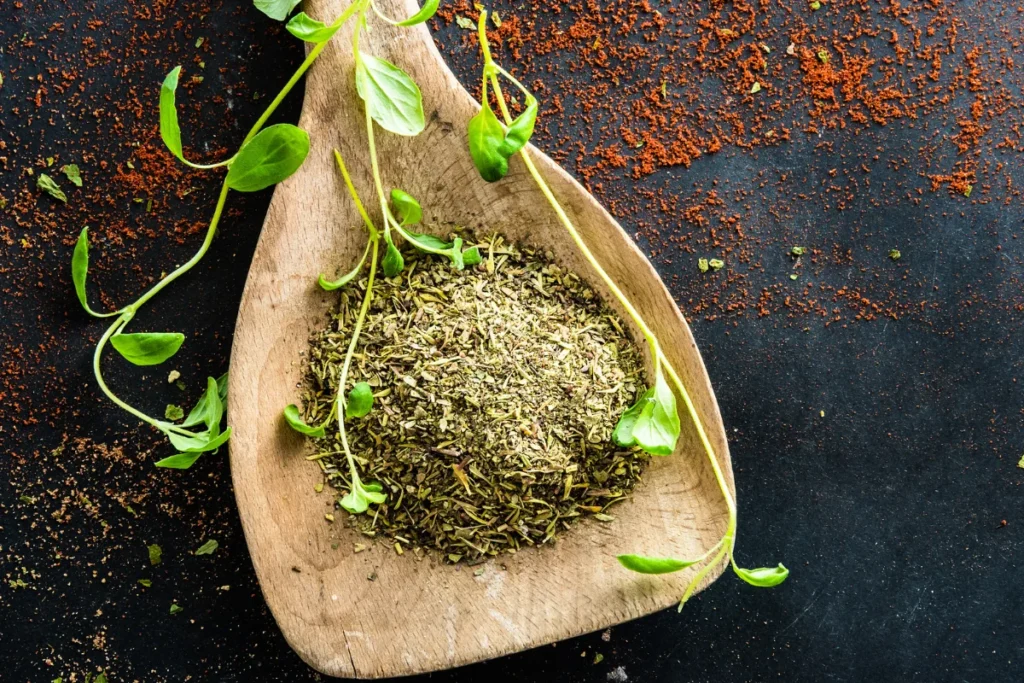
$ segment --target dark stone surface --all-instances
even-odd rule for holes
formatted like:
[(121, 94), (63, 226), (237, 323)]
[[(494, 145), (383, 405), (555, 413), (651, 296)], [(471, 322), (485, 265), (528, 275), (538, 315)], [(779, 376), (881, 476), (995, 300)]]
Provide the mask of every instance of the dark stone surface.
[[(741, 512), (738, 558), (749, 567), (783, 561), (793, 575), (775, 590), (756, 590), (727, 574), (677, 615), (674, 609), (582, 638), (423, 679), (437, 681), (603, 681), (621, 666), (630, 681), (1018, 681), (1024, 656), (1021, 490), (1020, 314), (1022, 245), (1009, 237), (1020, 228), (1019, 204), (967, 205), (935, 194), (930, 212), (910, 203), (878, 209), (866, 192), (845, 212), (825, 212), (809, 203), (799, 218), (807, 242), (849, 244), (883, 254), (896, 243), (904, 254), (899, 267), (872, 271), (899, 291), (904, 267), (929, 288), (934, 307), (926, 315), (825, 326), (821, 319), (752, 316), (691, 319), (729, 429)], [(89, 204), (58, 212), (52, 229), (2, 216), (6, 227), (40, 241), (38, 250), (0, 246), (0, 315), (8, 389), (5, 424), (0, 432), (7, 486), (0, 495), (0, 680), (38, 682), (105, 669), (110, 681), (313, 681), (319, 678), (290, 651), (261, 600), (244, 545), (224, 457), (208, 457), (189, 473), (158, 472), (132, 455), (158, 441), (99, 396), (90, 373), (91, 346), (103, 328), (79, 314), (66, 271), (75, 234), (100, 209)], [(186, 2), (157, 6), (157, 18), (140, 19), (145, 3), (65, 2), (0, 3), (1, 135), (13, 160), (0, 173), (0, 192), (9, 197), (32, 186), (22, 169), (58, 152), (65, 164), (99, 148), (119, 165), (131, 156), (125, 138), (140, 121), (155, 131), (156, 85), (171, 65), (191, 58), (195, 36), (208, 35), (207, 81), (190, 94), (189, 138), (233, 145), (300, 58), (299, 46), (241, 3), (214, 3)], [(240, 291), (270, 193), (232, 198), (232, 212), (205, 262), (140, 316), (137, 329), (165, 326), (190, 333), (178, 361), (193, 401), (205, 376), (225, 370)], [(186, 258), (200, 238), (113, 241), (109, 234), (94, 250), (95, 278), (109, 300), (121, 301), (139, 290), (144, 278)], [(759, 168), (790, 168), (811, 178), (836, 165), (834, 156), (799, 134), (791, 143), (755, 154), (723, 153), (671, 174), (670, 189), (721, 178), (742, 187)], [(81, 68), (89, 90), (84, 101), (49, 94), (49, 115), (31, 115), (36, 73), (73, 63), (87, 35), (123, 58)], [(111, 359), (110, 383), (156, 413), (169, 401), (187, 402), (159, 371), (127, 370)], [(888, 155), (915, 148), (916, 136), (890, 126), (857, 136), (830, 132), (845, 151), (883, 146)], [(216, 178), (206, 174), (186, 201), (172, 202), (160, 222), (200, 220), (212, 207)], [(124, 461), (52, 452), (68, 436), (122, 444), (129, 455)], [(123, 109), (124, 129), (84, 114), (103, 99), (114, 110), (136, 88), (145, 110)], [(182, 34), (142, 55), (128, 37), (166, 26)], [(682, 276), (673, 287), (682, 302), (708, 295), (689, 283), (689, 257), (661, 271)], [(813, 277), (836, 286), (863, 278), (856, 257), (849, 267), (823, 266)], [(67, 490), (87, 495), (101, 511), (78, 505), (65, 521), (53, 516)], [(112, 499), (112, 492), (146, 493), (134, 518)], [(149, 219), (114, 187), (121, 217), (143, 224)], [(764, 214), (761, 232), (788, 238), (794, 229)], [(145, 543), (161, 543), (166, 558), (158, 568), (147, 566)], [(222, 545), (209, 559), (188, 554), (209, 536)], [(105, 182), (95, 159), (87, 167), (87, 182)], [(281, 117), (295, 120), (300, 99), (293, 95)], [(1023, 181), (1019, 158), (1010, 157), (1011, 173)], [(623, 178), (610, 192), (626, 190), (633, 181)], [(150, 590), (135, 584), (139, 577), (153, 578)], [(39, 497), (33, 506), (18, 501), (22, 494)], [(879, 169), (895, 182), (904, 171)], [(103, 19), (104, 25), (87, 29), (87, 18)], [(16, 379), (10, 361), (28, 368)], [(27, 588), (6, 587), (23, 575)], [(233, 87), (225, 101), (208, 100)], [(185, 612), (168, 615), (172, 600)]]

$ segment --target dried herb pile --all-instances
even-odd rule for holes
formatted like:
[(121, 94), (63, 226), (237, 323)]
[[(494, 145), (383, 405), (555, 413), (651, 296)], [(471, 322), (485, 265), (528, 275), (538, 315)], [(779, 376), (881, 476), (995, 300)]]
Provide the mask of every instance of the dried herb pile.
[[(617, 419), (644, 388), (642, 360), (617, 317), (583, 281), (537, 252), (509, 246), (497, 238), (479, 249), (488, 255), (480, 265), (459, 272), (440, 259), (407, 251), (405, 271), (395, 278), (378, 280), (351, 372), (353, 381), (366, 381), (374, 389), (375, 407), (366, 417), (349, 421), (349, 438), (364, 480), (382, 483), (388, 499), (371, 514), (352, 517), (365, 534), (385, 534), (406, 548), (425, 547), (442, 551), (449, 561), (470, 560), (549, 541), (572, 521), (586, 514), (610, 522), (609, 506), (629, 495), (648, 457), (643, 451), (617, 448), (610, 438)], [(329, 414), (345, 350), (366, 284), (365, 278), (342, 292), (339, 310), (326, 330), (312, 336), (305, 410), (308, 422), (319, 423)], [(331, 484), (341, 491), (348, 487), (348, 472), (336, 426), (317, 442), (315, 456)]]

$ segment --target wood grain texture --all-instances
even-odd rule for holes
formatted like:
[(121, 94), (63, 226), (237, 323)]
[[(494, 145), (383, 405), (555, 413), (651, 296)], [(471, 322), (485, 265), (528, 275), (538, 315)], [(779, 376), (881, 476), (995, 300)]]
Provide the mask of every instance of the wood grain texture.
[[(654, 459), (632, 501), (618, 505), (614, 524), (583, 523), (552, 546), (524, 551), (486, 563), (479, 577), (470, 569), (398, 555), (384, 543), (356, 555), (351, 548), (360, 539), (343, 525), (324, 522), (333, 497), (312, 491), (321, 476), (318, 466), (305, 460), (308, 445), (280, 419), (284, 405), (297, 401), (308, 337), (338, 299), (315, 286), (319, 272), (332, 277), (354, 265), (366, 243), (357, 213), (332, 163), (331, 148), (340, 148), (367, 206), (374, 206), (362, 108), (355, 92), (346, 26), (309, 72), (300, 125), (311, 134), (311, 152), (302, 169), (276, 189), (252, 264), (238, 318), (231, 363), (228, 412), (234, 435), (230, 443), (231, 470), (243, 528), (264, 596), (288, 642), (307, 663), (328, 675), (365, 678), (405, 675), (458, 666), (598, 630), (675, 604), (693, 572), (647, 578), (623, 570), (613, 556), (625, 552), (682, 557), (698, 556), (724, 533), (728, 513), (693, 427), (686, 419), (675, 455)], [(465, 125), (477, 107), (442, 61), (425, 26), (396, 30), (374, 21), (372, 33), (363, 35), (363, 49), (402, 66), (421, 86), (427, 118), (426, 131), (412, 139), (378, 130), (378, 147), (385, 187), (401, 187), (422, 201), (427, 226), (459, 225), (498, 231), (513, 240), (542, 246), (604, 293), (598, 279), (578, 253), (517, 157), (506, 180), (488, 185), (476, 173), (466, 148)], [(691, 333), (654, 269), (612, 217), (560, 167), (530, 148), (537, 165), (596, 254), (655, 331), (691, 393), (731, 486), (732, 475), (725, 433), (711, 386)], [(343, 10), (348, 0), (306, 0), (307, 14), (329, 21)], [(415, 12), (414, 0), (385, 0), (378, 5), (394, 17)]]

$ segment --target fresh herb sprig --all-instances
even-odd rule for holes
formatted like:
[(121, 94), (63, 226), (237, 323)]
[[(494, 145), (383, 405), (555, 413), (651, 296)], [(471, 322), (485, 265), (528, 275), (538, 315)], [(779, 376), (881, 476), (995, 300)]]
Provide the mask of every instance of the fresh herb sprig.
[[(152, 417), (118, 397), (107, 384), (102, 373), (101, 360), (108, 342), (126, 361), (139, 366), (158, 365), (173, 357), (186, 338), (179, 332), (153, 332), (129, 333), (125, 330), (139, 310), (164, 289), (195, 267), (207, 253), (216, 234), (230, 191), (255, 192), (285, 180), (301, 166), (309, 150), (309, 134), (294, 125), (280, 124), (265, 127), (268, 120), (321, 53), (335, 33), (363, 5), (356, 3), (347, 8), (332, 24), (326, 25), (301, 13), (292, 18), (286, 26), (292, 34), (313, 45), (302, 63), (273, 99), (243, 139), (236, 154), (213, 164), (197, 164), (185, 158), (175, 101), (181, 66), (174, 68), (163, 81), (159, 99), (159, 117), (161, 138), (172, 154), (185, 165), (198, 170), (227, 169), (203, 243), (192, 257), (129, 304), (111, 312), (96, 312), (88, 303), (86, 288), (89, 260), (88, 228), (82, 229), (72, 257), (72, 279), (78, 299), (86, 312), (96, 318), (115, 318), (98, 342), (93, 355), (93, 368), (97, 383), (105, 395), (119, 407), (162, 432), (179, 453), (155, 463), (160, 467), (187, 469), (205, 452), (216, 450), (230, 439), (231, 427), (221, 429), (226, 393), (226, 377), (208, 380), (207, 389), (183, 422)], [(254, 0), (255, 6), (272, 18), (284, 20), (297, 4), (297, 0)]]
[[(666, 456), (673, 453), (680, 431), (680, 420), (676, 402), (676, 393), (681, 398), (699, 436), (727, 505), (729, 517), (726, 529), (720, 540), (700, 557), (690, 560), (648, 557), (639, 555), (620, 555), (617, 559), (626, 568), (639, 573), (658, 574), (674, 572), (697, 564), (700, 568), (686, 588), (679, 603), (680, 610), (707, 575), (727, 559), (738, 577), (754, 586), (769, 587), (777, 585), (786, 579), (789, 571), (780, 563), (777, 568), (744, 569), (736, 564), (734, 556), (737, 527), (737, 508), (700, 417), (680, 376), (664, 353), (657, 337), (629, 299), (596, 258), (536, 167), (526, 145), (533, 131), (538, 113), (538, 102), (525, 86), (492, 59), (486, 29), (487, 11), (477, 5), (479, 12), (478, 33), (483, 60), (481, 110), (470, 120), (467, 131), (470, 154), (481, 176), (491, 183), (507, 175), (509, 159), (518, 152), (531, 176), (579, 250), (644, 336), (654, 365), (654, 383), (621, 417), (613, 433), (613, 440), (622, 447), (638, 446), (652, 455)], [(513, 118), (503, 95), (499, 75), (511, 82), (525, 98), (526, 106), (519, 116)], [(490, 105), (489, 92), (493, 92), (503, 118), (499, 121)]]
[[(417, 13), (403, 20), (395, 20), (383, 14), (371, 0), (357, 0), (350, 7), (356, 17), (352, 34), (352, 46), (355, 68), (354, 76), (357, 93), (363, 101), (369, 154), (374, 186), (379, 204), (382, 230), (377, 227), (360, 198), (339, 151), (334, 151), (335, 159), (348, 191), (367, 230), (368, 240), (362, 257), (353, 269), (332, 281), (322, 274), (318, 278), (319, 286), (326, 291), (338, 290), (355, 280), (363, 271), (369, 255), (369, 266), (366, 290), (357, 316), (338, 380), (335, 398), (328, 416), (319, 424), (310, 426), (304, 421), (297, 405), (288, 405), (283, 412), (284, 419), (295, 431), (314, 438), (324, 437), (331, 420), (337, 421), (342, 448), (349, 466), (350, 491), (338, 503), (351, 514), (365, 513), (370, 504), (382, 504), (387, 498), (378, 482), (362, 482), (347, 436), (345, 419), (365, 417), (373, 407), (372, 388), (365, 382), (356, 383), (346, 394), (349, 371), (371, 300), (374, 281), (379, 263), (385, 277), (394, 277), (404, 270), (404, 259), (394, 242), (393, 231), (420, 251), (447, 257), (458, 270), (481, 261), (478, 247), (463, 248), (463, 240), (457, 236), (450, 242), (431, 235), (416, 232), (410, 228), (422, 220), (422, 207), (416, 199), (406, 192), (396, 188), (385, 194), (376, 147), (375, 125), (397, 135), (414, 136), (423, 131), (425, 124), (421, 92), (412, 78), (397, 65), (360, 50), (360, 38), (370, 10), (385, 22), (397, 26), (411, 26), (425, 22), (436, 13), (440, 0), (428, 0)], [(384, 255), (379, 260), (379, 252), (383, 247)]]

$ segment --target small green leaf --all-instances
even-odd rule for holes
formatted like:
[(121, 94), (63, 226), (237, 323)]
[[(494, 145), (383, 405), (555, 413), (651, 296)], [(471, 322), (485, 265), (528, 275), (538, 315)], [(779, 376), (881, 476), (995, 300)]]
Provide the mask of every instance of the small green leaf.
[(188, 163), (183, 155), (181, 136), (175, 101), (180, 72), (182, 67), (178, 66), (168, 73), (163, 82), (161, 88), (159, 102), (159, 124), (161, 137), (170, 152), (182, 162)]
[(84, 310), (91, 315), (97, 317), (107, 317), (92, 310), (87, 301), (86, 285), (89, 262), (89, 251), (88, 226), (81, 231), (76, 244), (72, 259), (72, 278), (77, 297)]
[(184, 340), (184, 335), (180, 333), (135, 333), (131, 334), (117, 334), (110, 338), (111, 345), (127, 360), (135, 365), (144, 366), (156, 365), (162, 363), (171, 357), (178, 351)]
[(780, 563), (777, 568), (764, 568), (748, 569), (740, 568), (734, 565), (734, 572), (742, 579), (753, 586), (767, 588), (776, 586), (782, 583), (789, 576), (789, 570)]
[(149, 560), (151, 565), (155, 566), (160, 564), (162, 561), (162, 548), (157, 544), (152, 544), (147, 546)]
[(107, 678), (104, 672), (101, 672), (94, 678), (93, 683), (108, 683)]
[(172, 603), (170, 607), (169, 614), (173, 615), (177, 614), (183, 611), (183, 608), (176, 604), (177, 603)]
[(231, 189), (242, 192), (253, 192), (261, 190), (284, 180), (290, 176), (301, 166), (309, 151), (309, 135), (298, 127), (288, 124), (277, 124), (264, 129), (240, 150), (231, 164), (225, 181)]
[(504, 143), (505, 131), (491, 108), (489, 103), (485, 100), (479, 112), (470, 119), (467, 130), (469, 149), (475, 166), (483, 179), (488, 182), (494, 182), (503, 178), (508, 173), (508, 158), (502, 154), (501, 148)]
[(427, 0), (418, 12), (404, 20), (397, 22), (397, 26), (411, 26), (426, 22), (436, 13), (439, 6), (440, 0)]
[(418, 224), (422, 219), (422, 208), (418, 201), (413, 197), (404, 191), (397, 189), (392, 189), (391, 194), (391, 198), (393, 209), (399, 221), (403, 226)]
[(365, 382), (359, 382), (354, 385), (349, 393), (345, 411), (346, 417), (350, 417), (361, 418), (368, 414), (372, 409), (374, 398), (371, 386)]
[(174, 404), (168, 404), (165, 409), (165, 418), (172, 421), (176, 421), (181, 420), (184, 416), (184, 412), (182, 408)]
[(323, 274), (319, 274), (318, 283), (321, 288), (326, 291), (333, 291), (342, 288), (354, 279), (362, 271), (368, 254), (371, 248), (375, 243), (369, 240), (360, 260), (352, 270), (333, 281), (328, 280)]
[(531, 95), (527, 99), (527, 106), (523, 112), (513, 120), (505, 136), (501, 151), (505, 158), (509, 158), (525, 146), (531, 137), (533, 133), (538, 113), (538, 101)]
[(644, 574), (662, 574), (675, 572), (692, 565), (694, 561), (686, 561), (669, 558), (660, 558), (629, 554), (617, 555), (618, 561), (626, 568), (632, 571)]
[(358, 477), (354, 479), (351, 491), (339, 501), (339, 505), (351, 514), (361, 514), (367, 510), (370, 503), (379, 504), (383, 503), (386, 499), (386, 495), (382, 492), (382, 486), (374, 481), (363, 485)]
[(325, 430), (324, 426), (310, 426), (305, 423), (300, 414), (299, 408), (295, 404), (290, 404), (284, 409), (283, 414), (288, 425), (294, 430), (307, 436), (319, 438), (325, 436)]
[(341, 26), (329, 26), (318, 20), (311, 18), (303, 12), (301, 12), (293, 17), (287, 23), (286, 28), (292, 35), (306, 42), (317, 43), (329, 41)]
[(201, 456), (203, 452), (194, 452), (190, 453), (182, 453), (162, 459), (154, 464), (154, 466), (163, 468), (184, 470), (190, 468)]
[(645, 451), (654, 455), (668, 456), (673, 453), (680, 431), (680, 422), (676, 407), (675, 396), (659, 370), (652, 392), (636, 420), (631, 431), (631, 436)]
[(79, 167), (75, 164), (67, 164), (62, 167), (62, 171), (71, 183), (78, 187), (83, 187), (83, 181)]
[(465, 266), (471, 266), (476, 265), (482, 262), (482, 256), (478, 247), (474, 246), (466, 250), (462, 253), (463, 261)]
[(67, 197), (60, 187), (51, 177), (44, 173), (40, 173), (37, 178), (37, 187), (46, 192), (52, 197), (64, 203), (67, 203)]
[(456, 22), (459, 27), (468, 30), (475, 30), (477, 27), (476, 23), (468, 17), (460, 15), (456, 15)]
[(278, 21), (283, 21), (294, 9), (302, 0), (254, 0), (253, 5), (269, 17)]
[(370, 115), (382, 128), (398, 135), (415, 136), (425, 128), (425, 122), (421, 93), (417, 85), (403, 70), (391, 63), (360, 51), (356, 71), (356, 85), (358, 94), (364, 101)]
[(186, 428), (205, 424), (210, 431), (219, 426), (223, 416), (227, 392), (227, 373), (216, 379), (208, 377), (206, 390), (197, 402), (181, 426)]
[(400, 252), (387, 235), (386, 238), (386, 253), (382, 263), (383, 270), (386, 277), (393, 277), (401, 273), (404, 268), (404, 259)]
[(211, 555), (219, 546), (218, 540), (210, 539), (201, 545), (198, 549), (194, 551), (194, 555), (198, 556), (203, 555)]
[(138, 579), (138, 583), (144, 587), (148, 588), (152, 586), (152, 580), (143, 578), (144, 579)]
[[(164, 422), (157, 425), (165, 434), (176, 449), (181, 453), (194, 454), (199, 454), (217, 449), (229, 440), (231, 433), (230, 426), (222, 433), (205, 432), (195, 433), (188, 436), (166, 429)], [(157, 466), (179, 469), (187, 469), (198, 458), (173, 460), (169, 457), (158, 462)], [(175, 464), (168, 464), (169, 461)]]
[(653, 399), (654, 388), (651, 388), (644, 392), (635, 404), (626, 410), (620, 418), (612, 434), (612, 439), (615, 444), (621, 447), (628, 448), (636, 445), (636, 440), (633, 436), (633, 430), (637, 421), (646, 405)]

